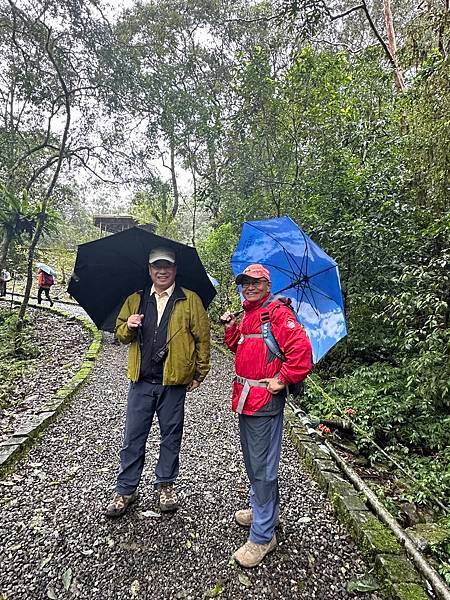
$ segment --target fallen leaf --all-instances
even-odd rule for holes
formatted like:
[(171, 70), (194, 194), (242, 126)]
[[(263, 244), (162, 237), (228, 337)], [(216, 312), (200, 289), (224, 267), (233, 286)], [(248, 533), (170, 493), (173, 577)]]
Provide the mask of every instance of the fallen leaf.
[(57, 600), (57, 596), (52, 586), (49, 586), (47, 589), (47, 597), (52, 600)]
[(161, 516), (161, 514), (157, 512), (150, 510), (146, 510), (148, 511), (139, 511), (136, 513), (139, 518), (160, 518)]
[(178, 600), (181, 600), (187, 597), (188, 596), (188, 592), (184, 590), (180, 590), (175, 594), (175, 598)]
[(68, 591), (70, 587), (72, 580), (72, 570), (69, 566), (65, 571), (62, 576), (63, 585), (65, 590)]
[(137, 598), (140, 592), (140, 583), (138, 580), (134, 580), (131, 585), (130, 589), (131, 593), (131, 598)]
[(71, 466), (67, 471), (67, 473), (71, 476), (75, 475), (81, 468), (81, 465), (73, 465), (75, 466)]
[(375, 591), (379, 589), (379, 584), (374, 578), (370, 577), (365, 577), (367, 578), (363, 578), (356, 580), (352, 580), (348, 582), (346, 588), (349, 593), (363, 593)]
[(251, 582), (248, 576), (245, 575), (241, 573), (238, 577), (239, 581), (244, 587), (249, 588), (251, 587)]
[(119, 544), (120, 547), (126, 550), (137, 551), (143, 550), (145, 547), (142, 545), (135, 542), (124, 542)]
[(311, 517), (306, 516), (298, 519), (298, 522), (301, 523), (308, 523), (312, 521)]
[(192, 547), (192, 542), (191, 540), (187, 540), (185, 545), (187, 549), (191, 549)]
[(23, 546), (21, 545), (23, 544), (19, 543), (15, 545), (10, 547), (10, 548), (7, 549), (10, 551), (14, 551), (18, 550)]
[(224, 587), (222, 582), (218, 581), (214, 587), (209, 589), (206, 593), (205, 596), (209, 598), (213, 598), (218, 596), (222, 594), (224, 591)]

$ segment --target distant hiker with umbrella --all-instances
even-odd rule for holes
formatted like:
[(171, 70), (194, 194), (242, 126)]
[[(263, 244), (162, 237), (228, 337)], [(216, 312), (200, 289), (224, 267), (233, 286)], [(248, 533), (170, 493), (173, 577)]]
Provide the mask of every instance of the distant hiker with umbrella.
[[(235, 363), (236, 374), (233, 386), (232, 409), (238, 413), (241, 445), (247, 474), (251, 484), (250, 499), (251, 509), (238, 510), (234, 516), (239, 525), (251, 528), (247, 542), (233, 554), (238, 564), (248, 568), (257, 566), (277, 545), (275, 530), (278, 521), (279, 509), (278, 469), (280, 457), (283, 425), (283, 413), (288, 386), (303, 381), (311, 370), (311, 345), (305, 332), (292, 311), (284, 302), (271, 296), (271, 275), (269, 270), (260, 264), (251, 264), (236, 276), (236, 284), (242, 286), (244, 317), (239, 326), (233, 313), (227, 312), (220, 318), (225, 324), (225, 343), (231, 351), (236, 353)], [(272, 339), (272, 348), (265, 340), (269, 335)], [(269, 328), (264, 332), (263, 327), (268, 324)]]
[(37, 301), (40, 305), (42, 301), (42, 293), (44, 293), (46, 298), (49, 302), (51, 307), (52, 307), (54, 303), (50, 296), (50, 288), (54, 285), (56, 272), (52, 268), (47, 265), (43, 263), (37, 263), (38, 269), (38, 288)]
[[(122, 516), (136, 498), (145, 460), (145, 447), (155, 413), (158, 417), (160, 432), (160, 452), (155, 471), (154, 485), (158, 492), (160, 510), (164, 512), (175, 511), (178, 507), (178, 498), (174, 483), (179, 473), (179, 458), (183, 429), (186, 392), (197, 389), (208, 373), (210, 366), (210, 338), (208, 317), (201, 299), (196, 293), (176, 283), (178, 257), (184, 261), (182, 245), (173, 243), (180, 251), (180, 257), (169, 247), (156, 247), (151, 250), (148, 259), (151, 284), (142, 291), (131, 294), (125, 301), (118, 315), (116, 323), (116, 335), (119, 341), (130, 346), (128, 356), (128, 377), (131, 382), (129, 391), (123, 447), (120, 453), (120, 470), (117, 478), (116, 491), (105, 513), (109, 518)], [(158, 236), (149, 237), (140, 232), (130, 234), (149, 243)], [(185, 269), (195, 277), (195, 270)], [(194, 255), (190, 264), (194, 265)]]

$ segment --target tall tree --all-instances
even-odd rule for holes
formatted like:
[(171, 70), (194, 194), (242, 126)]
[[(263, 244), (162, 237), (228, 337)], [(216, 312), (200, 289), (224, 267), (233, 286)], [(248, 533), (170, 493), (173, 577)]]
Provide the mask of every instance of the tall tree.
[(0, 134), (5, 142), (2, 149), (1, 181), (11, 194), (18, 195), (25, 189), (32, 202), (40, 206), (28, 251), (28, 274), (23, 303), (19, 312), (18, 329), (20, 333), (32, 283), (34, 252), (43, 231), (53, 195), (64, 170), (77, 163), (89, 169), (88, 161), (95, 155), (100, 142), (93, 134), (96, 110), (94, 106), (98, 88), (94, 82), (97, 46), (106, 42), (108, 29), (99, 13), (93, 18), (91, 4), (82, 0), (72, 3), (40, 2), (34, 3), (9, 0), (0, 9), (0, 43), (3, 59), (3, 69), (0, 84), (2, 123)]

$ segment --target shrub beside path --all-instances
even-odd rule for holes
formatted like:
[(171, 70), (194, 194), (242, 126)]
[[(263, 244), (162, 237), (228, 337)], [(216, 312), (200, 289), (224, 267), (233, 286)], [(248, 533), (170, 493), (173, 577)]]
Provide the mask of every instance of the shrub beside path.
[[(0, 482), (0, 596), (7, 600), (29, 600), (50, 598), (123, 599), (200, 599), (210, 597), (233, 599), (345, 599), (354, 597), (345, 590), (348, 582), (363, 575), (368, 568), (353, 543), (336, 520), (329, 504), (317, 486), (303, 470), (295, 450), (287, 438), (282, 455), (280, 475), (282, 507), (278, 549), (256, 569), (246, 572), (230, 560), (233, 551), (245, 541), (247, 532), (233, 523), (233, 512), (246, 504), (247, 484), (240, 453), (236, 419), (228, 407), (233, 366), (220, 354), (214, 354), (212, 372), (200, 389), (188, 395), (179, 489), (182, 503), (179, 511), (173, 515), (158, 515), (152, 488), (152, 472), (158, 450), (158, 434), (156, 422), (148, 442), (146, 467), (140, 489), (140, 499), (122, 519), (110, 522), (102, 514), (113, 490), (124, 421), (127, 390), (125, 371), (126, 349), (116, 345), (108, 335), (104, 349), (88, 381), (75, 396), (69, 406), (10, 476)], [(359, 594), (359, 598), (377, 600), (376, 594)]]

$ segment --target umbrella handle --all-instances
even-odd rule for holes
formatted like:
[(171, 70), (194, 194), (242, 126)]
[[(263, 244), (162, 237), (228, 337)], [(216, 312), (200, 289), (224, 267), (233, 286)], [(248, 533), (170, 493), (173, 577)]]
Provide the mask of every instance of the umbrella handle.
[[(240, 310), (236, 312), (232, 313), (231, 312), (231, 316), (235, 318), (239, 316), (243, 311), (243, 309)], [(224, 325), (230, 322), (228, 321), (230, 320), (224, 320), (221, 318), (219, 318), (219, 320), (220, 324)]]

